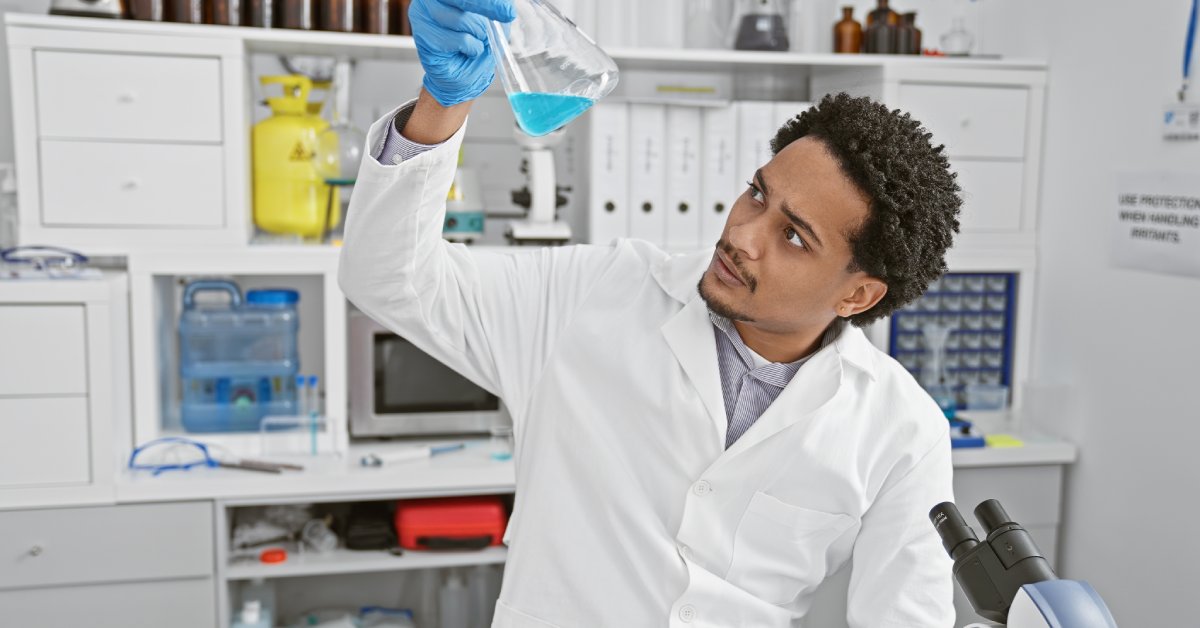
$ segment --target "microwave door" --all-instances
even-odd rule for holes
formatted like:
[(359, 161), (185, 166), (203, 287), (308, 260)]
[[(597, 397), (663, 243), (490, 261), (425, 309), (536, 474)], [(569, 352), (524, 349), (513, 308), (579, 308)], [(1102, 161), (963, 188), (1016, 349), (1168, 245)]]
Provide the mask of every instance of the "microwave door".
[(373, 340), (373, 425), (371, 431), (378, 435), (412, 435), (437, 434), (486, 433), (494, 426), (508, 423), (498, 398), (425, 353), (410, 342), (391, 333), (376, 333)]

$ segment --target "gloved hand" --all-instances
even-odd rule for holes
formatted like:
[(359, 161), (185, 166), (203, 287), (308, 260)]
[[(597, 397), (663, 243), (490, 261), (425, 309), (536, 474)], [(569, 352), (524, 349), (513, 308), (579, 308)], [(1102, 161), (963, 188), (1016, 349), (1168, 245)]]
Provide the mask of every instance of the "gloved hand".
[(487, 28), (489, 19), (507, 23), (515, 19), (516, 13), (511, 0), (412, 0), (408, 15), (420, 61), (425, 72), (423, 83), (426, 90), (443, 106), (450, 106), (474, 99), (486, 90), (494, 78), (495, 62), (488, 43)]

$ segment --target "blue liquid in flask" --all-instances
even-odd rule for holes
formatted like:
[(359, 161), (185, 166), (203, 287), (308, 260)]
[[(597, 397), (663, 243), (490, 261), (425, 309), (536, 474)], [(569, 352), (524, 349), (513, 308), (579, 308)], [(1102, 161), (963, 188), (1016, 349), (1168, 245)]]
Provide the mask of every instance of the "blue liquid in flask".
[(531, 92), (522, 92), (509, 95), (509, 100), (519, 126), (525, 133), (536, 137), (545, 135), (561, 127), (590, 108), (595, 102), (591, 99), (579, 96)]

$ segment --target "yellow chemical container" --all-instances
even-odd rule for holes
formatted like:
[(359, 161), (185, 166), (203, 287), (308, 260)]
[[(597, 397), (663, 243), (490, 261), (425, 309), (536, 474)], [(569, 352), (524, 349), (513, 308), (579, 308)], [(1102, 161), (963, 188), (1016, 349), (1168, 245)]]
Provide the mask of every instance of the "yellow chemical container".
[(318, 135), (328, 127), (328, 123), (313, 113), (307, 98), (313, 86), (311, 79), (298, 75), (266, 76), (259, 78), (263, 86), (282, 85), (283, 94), (266, 100), (274, 115), (254, 125), (252, 132), (254, 207), (254, 222), (261, 230), (278, 234), (294, 234), (311, 238), (319, 237), (340, 221), (340, 206), (337, 189), (327, 185), (316, 167), (314, 156), (318, 146)]

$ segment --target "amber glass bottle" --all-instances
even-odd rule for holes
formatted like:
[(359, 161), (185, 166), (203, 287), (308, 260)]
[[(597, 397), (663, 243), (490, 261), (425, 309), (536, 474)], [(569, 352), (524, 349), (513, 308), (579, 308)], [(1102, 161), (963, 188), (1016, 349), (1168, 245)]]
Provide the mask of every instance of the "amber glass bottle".
[(861, 51), (863, 35), (862, 27), (853, 17), (853, 6), (842, 7), (843, 19), (834, 25), (834, 53), (857, 53)]
[(877, 0), (877, 8), (869, 13), (867, 18), (866, 25), (868, 29), (880, 18), (886, 18), (886, 24), (893, 26), (898, 26), (900, 21), (900, 15), (889, 7), (889, 0)]
[(312, 30), (316, 29), (317, 7), (316, 0), (281, 0), (279, 22), (283, 28), (306, 30)]
[(915, 26), (916, 16), (915, 12), (903, 13), (901, 23), (897, 28), (896, 45), (898, 54), (921, 54), (921, 30)]

